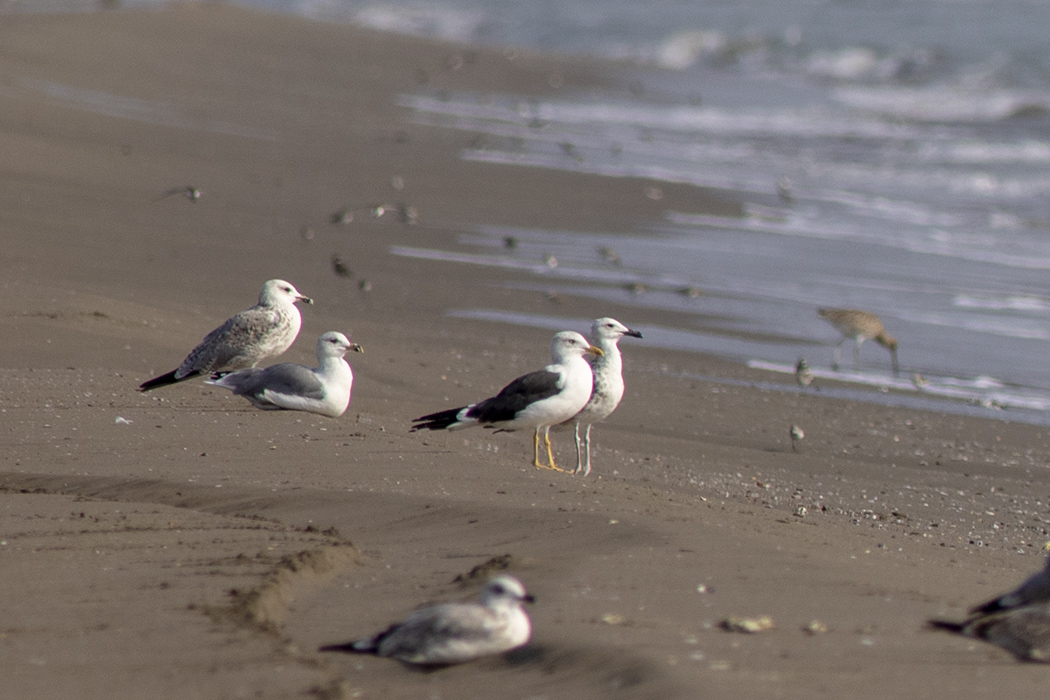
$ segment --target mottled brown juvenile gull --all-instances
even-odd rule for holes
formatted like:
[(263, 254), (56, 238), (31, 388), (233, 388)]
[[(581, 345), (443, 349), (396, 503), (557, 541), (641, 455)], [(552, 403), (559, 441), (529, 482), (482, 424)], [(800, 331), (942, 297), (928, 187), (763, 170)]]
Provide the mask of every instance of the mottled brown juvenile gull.
[(250, 401), (255, 407), (265, 410), (300, 410), (333, 417), (342, 416), (350, 402), (354, 372), (343, 357), (348, 350), (363, 351), (360, 345), (351, 342), (343, 333), (332, 331), (323, 334), (317, 342), (318, 367), (314, 369), (292, 363), (282, 363), (263, 368), (251, 368), (228, 372), (215, 373), (206, 383), (226, 388)]
[[(455, 430), (479, 425), (501, 431), (511, 431), (522, 428), (534, 428), (534, 466), (562, 471), (554, 462), (549, 435), (550, 427), (567, 421), (579, 412), (590, 398), (593, 384), (593, 374), (590, 366), (584, 357), (585, 353), (602, 354), (602, 350), (592, 345), (578, 332), (563, 331), (554, 335), (551, 342), (552, 364), (541, 370), (519, 377), (502, 389), (496, 396), (462, 407), (438, 412), (415, 419), (411, 430)], [(539, 446), (541, 430), (545, 440), (548, 464), (541, 463)]]
[(391, 658), (410, 664), (429, 666), (450, 665), (508, 651), (526, 644), (531, 636), (531, 623), (521, 604), (534, 601), (519, 580), (507, 574), (491, 578), (481, 593), (479, 602), (448, 603), (419, 610), (411, 614), (406, 620), (370, 637), (350, 642), (320, 647), (320, 651), (338, 651), (368, 654)]
[(1050, 663), (1050, 557), (1044, 568), (1030, 577), (1017, 588), (1003, 595), (972, 608), (970, 617), (961, 622), (938, 620), (929, 620), (930, 627), (962, 635), (981, 639), (1007, 650), (1020, 660)]
[(262, 360), (282, 354), (294, 341), (300, 329), (301, 317), (295, 302), (313, 303), (311, 299), (299, 293), (294, 286), (284, 280), (272, 279), (263, 285), (257, 305), (232, 317), (208, 334), (189, 354), (177, 369), (149, 380), (140, 385), (139, 390), (145, 392), (159, 387), (177, 383), (202, 374), (253, 367)]
[[(568, 423), (573, 425), (577, 460), (575, 472), (588, 476), (591, 470), (590, 449), (590, 434), (593, 424), (603, 420), (613, 413), (622, 399), (625, 387), (622, 375), (622, 358), (618, 346), (619, 341), (624, 335), (642, 339), (642, 333), (632, 330), (613, 318), (606, 317), (595, 320), (590, 331), (590, 341), (603, 352), (590, 361), (593, 373), (593, 389), (587, 404)], [(581, 441), (580, 426), (586, 427)]]

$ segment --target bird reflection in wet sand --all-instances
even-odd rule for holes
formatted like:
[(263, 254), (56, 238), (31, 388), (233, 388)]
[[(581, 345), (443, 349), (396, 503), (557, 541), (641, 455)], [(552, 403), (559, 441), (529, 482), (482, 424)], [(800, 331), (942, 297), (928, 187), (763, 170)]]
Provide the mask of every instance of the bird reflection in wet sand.
[(155, 200), (153, 201), (158, 201), (174, 195), (182, 195), (195, 204), (201, 197), (202, 193), (198, 188), (191, 186), (182, 186), (170, 189), (164, 193)]

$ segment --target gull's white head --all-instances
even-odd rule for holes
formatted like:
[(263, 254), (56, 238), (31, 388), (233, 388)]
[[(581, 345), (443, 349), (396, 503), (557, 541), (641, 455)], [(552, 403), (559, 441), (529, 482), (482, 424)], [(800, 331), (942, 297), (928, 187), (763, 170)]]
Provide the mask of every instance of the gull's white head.
[(363, 352), (363, 348), (359, 345), (350, 341), (347, 336), (342, 333), (334, 331), (329, 331), (320, 336), (317, 346), (317, 354), (318, 358), (331, 357), (343, 357), (347, 351), (352, 349), (357, 352)]
[(624, 336), (629, 336), (638, 338), (642, 338), (642, 334), (638, 331), (632, 330), (613, 318), (605, 317), (594, 320), (590, 331), (592, 340), (599, 345), (604, 339), (615, 343)]
[(604, 354), (602, 350), (593, 345), (579, 333), (572, 331), (563, 331), (554, 335), (551, 342), (551, 355), (556, 364), (573, 356), (582, 356), (587, 353), (599, 356)]
[(309, 304), (313, 303), (312, 299), (298, 292), (292, 284), (286, 281), (278, 279), (271, 279), (264, 283), (259, 298), (260, 305), (267, 306), (272, 306), (277, 304), (288, 303), (294, 304), (299, 301)]
[(507, 575), (499, 575), (489, 580), (481, 592), (480, 597), (483, 604), (488, 605), (508, 604), (515, 605), (534, 602), (534, 598), (526, 592), (524, 585), (515, 577)]

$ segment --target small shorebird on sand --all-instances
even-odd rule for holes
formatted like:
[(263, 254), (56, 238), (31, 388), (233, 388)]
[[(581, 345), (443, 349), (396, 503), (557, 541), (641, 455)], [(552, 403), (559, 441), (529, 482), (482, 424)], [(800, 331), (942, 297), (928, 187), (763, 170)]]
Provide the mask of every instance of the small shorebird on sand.
[(897, 357), (898, 341), (887, 333), (881, 320), (873, 313), (855, 309), (832, 309), (820, 308), (817, 314), (837, 329), (843, 335), (835, 347), (832, 368), (838, 371), (842, 344), (849, 339), (855, 340), (856, 344), (854, 351), (854, 369), (859, 368), (859, 352), (861, 344), (868, 339), (872, 339), (890, 351), (895, 377), (899, 372)]
[(795, 370), (796, 381), (801, 388), (807, 388), (814, 380), (814, 375), (805, 359), (800, 357), (796, 365)]
[(804, 439), (805, 435), (802, 429), (793, 424), (789, 431), (789, 436), (791, 440), (792, 451), (797, 452), (798, 445)]

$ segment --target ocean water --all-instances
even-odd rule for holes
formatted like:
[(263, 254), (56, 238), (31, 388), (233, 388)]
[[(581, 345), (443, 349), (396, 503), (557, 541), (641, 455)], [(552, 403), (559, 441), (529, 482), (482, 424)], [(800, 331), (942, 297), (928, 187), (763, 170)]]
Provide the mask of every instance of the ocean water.
[[(743, 218), (718, 218), (696, 211), (667, 210), (662, 221), (626, 236), (472, 226), (462, 237), (477, 251), (462, 262), (532, 270), (535, 281), (527, 289), (631, 304), (638, 314), (621, 320), (644, 331), (647, 342), (720, 355), (772, 372), (788, 372), (803, 355), (821, 378), (833, 376), (859, 384), (892, 387), (926, 401), (940, 398), (1006, 418), (1050, 422), (1050, 46), (1050, 0), (662, 0), (529, 0), (239, 0), (244, 5), (392, 31), (503, 46), (623, 59), (633, 88), (611, 96), (562, 94), (550, 99), (525, 101), (513, 95), (413, 93), (398, 98), (417, 122), (487, 134), (463, 159), (653, 179), (648, 196), (659, 200), (661, 180), (725, 188), (745, 205)], [(843, 347), (844, 372), (829, 369), (837, 332), (815, 315), (820, 306), (861, 308), (876, 312), (900, 343), (901, 377), (891, 375), (888, 352), (871, 342), (863, 345), (860, 368), (853, 370), (851, 344)], [(553, 307), (549, 317), (522, 317), (497, 309), (457, 308), (456, 315), (551, 328), (566, 324)], [(99, 1), (0, 0), (0, 11), (96, 9)], [(646, 309), (681, 310), (683, 322), (676, 329), (646, 326)], [(394, 254), (457, 260), (449, 251), (398, 248)]]

